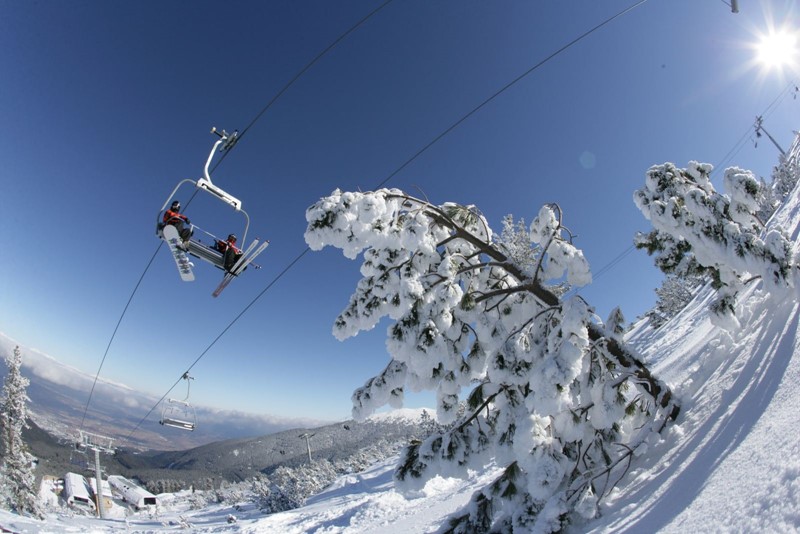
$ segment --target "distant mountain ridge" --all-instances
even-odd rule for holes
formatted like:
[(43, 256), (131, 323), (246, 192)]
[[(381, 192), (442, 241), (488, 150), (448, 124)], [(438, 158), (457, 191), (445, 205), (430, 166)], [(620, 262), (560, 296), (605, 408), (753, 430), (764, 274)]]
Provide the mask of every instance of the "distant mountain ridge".
[[(166, 480), (179, 487), (212, 485), (246, 480), (270, 472), (280, 466), (292, 467), (308, 462), (309, 449), (314, 460), (343, 460), (364, 450), (405, 444), (425, 432), (432, 419), (422, 417), (424, 409), (406, 409), (376, 415), (361, 423), (350, 421), (322, 424), (318, 421), (285, 419), (195, 407), (200, 423), (193, 433), (158, 425), (159, 414), (152, 414), (131, 439), (125, 439), (157, 399), (135, 391), (127, 386), (99, 379), (96, 383), (84, 430), (115, 438), (116, 454), (102, 457), (103, 469), (110, 474), (119, 474), (145, 482)], [(93, 459), (75, 450), (75, 443), (94, 378), (33, 349), (29, 349), (0, 333), (0, 357), (5, 357), (19, 345), (23, 353), (23, 375), (31, 381), (28, 390), (31, 428), (24, 431), (24, 440), (41, 465), (36, 474), (62, 475), (68, 471), (81, 472), (93, 463)], [(0, 364), (0, 380), (5, 378), (6, 366)]]
[(243, 481), (262, 474), (267, 474), (280, 466), (292, 467), (308, 463), (310, 454), (312, 461), (325, 460), (333, 462), (346, 459), (366, 449), (408, 444), (412, 439), (420, 438), (427, 429), (422, 415), (425, 409), (403, 410), (402, 416), (392, 417), (377, 416), (360, 423), (350, 421), (313, 428), (297, 428), (259, 437), (219, 441), (183, 451), (153, 452), (118, 451), (114, 459), (121, 469), (145, 482), (166, 476), (181, 481), (224, 480), (231, 482)]
[[(28, 348), (0, 332), (0, 358), (5, 358), (19, 345), (22, 352), (22, 374), (31, 381), (27, 391), (31, 400), (28, 407), (31, 418), (38, 426), (60, 439), (76, 441), (78, 428), (114, 438), (119, 445), (140, 450), (182, 450), (222, 440), (263, 435), (299, 427), (317, 426), (330, 422), (316, 419), (293, 419), (195, 406), (198, 419), (202, 422), (193, 433), (158, 425), (159, 413), (153, 413), (140, 425), (143, 418), (158, 401), (156, 397), (141, 393), (127, 386), (99, 378), (96, 383), (93, 377), (34, 349)], [(84, 410), (94, 383), (94, 390), (90, 406), (84, 422)], [(7, 367), (0, 361), (0, 380), (4, 379)]]
[[(224, 482), (239, 482), (270, 473), (279, 466), (292, 467), (308, 463), (309, 449), (313, 461), (326, 460), (332, 462), (348, 459), (371, 449), (379, 451), (403, 446), (428, 431), (430, 418), (425, 419), (422, 415), (423, 409), (401, 411), (391, 417), (375, 416), (362, 423), (350, 421), (308, 429), (298, 428), (257, 437), (224, 440), (181, 451), (143, 451), (121, 448), (113, 455), (102, 455), (102, 467), (105, 472), (136, 479), (146, 484), (167, 481), (174, 488), (196, 487), (202, 489), (218, 488)], [(32, 422), (31, 428), (24, 431), (23, 436), (32, 453), (39, 460), (38, 476), (47, 475), (61, 476), (68, 471), (83, 472), (93, 469), (94, 455), (76, 452), (72, 441), (55, 437)]]

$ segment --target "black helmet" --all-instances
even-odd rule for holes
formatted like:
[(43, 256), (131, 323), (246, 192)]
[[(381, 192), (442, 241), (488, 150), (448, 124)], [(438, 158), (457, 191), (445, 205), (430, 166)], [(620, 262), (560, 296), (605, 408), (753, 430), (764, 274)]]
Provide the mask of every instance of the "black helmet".
[(237, 240), (237, 238), (235, 234), (229, 234), (228, 238), (226, 238), (230, 241), (236, 242)]
[(180, 210), (180, 202), (176, 200), (172, 203), (171, 208), (173, 210)]

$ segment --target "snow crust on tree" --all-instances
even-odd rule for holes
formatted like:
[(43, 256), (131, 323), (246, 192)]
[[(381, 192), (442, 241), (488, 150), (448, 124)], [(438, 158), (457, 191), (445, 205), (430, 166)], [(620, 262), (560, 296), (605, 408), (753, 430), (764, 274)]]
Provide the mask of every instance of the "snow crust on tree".
[(713, 166), (692, 161), (685, 170), (668, 163), (651, 167), (646, 174), (645, 187), (634, 192), (634, 203), (655, 228), (650, 234), (637, 236), (637, 245), (651, 253), (657, 252), (656, 264), (668, 274), (686, 275), (711, 274), (720, 297), (711, 306), (715, 325), (731, 330), (740, 326), (735, 314), (735, 299), (746, 283), (754, 279), (761, 279), (765, 290), (773, 294), (784, 294), (795, 285), (795, 263), (790, 240), (782, 228), (773, 226), (765, 228), (757, 216), (763, 197), (762, 184), (751, 172), (734, 167), (726, 169), (723, 182), (728, 194), (719, 194), (708, 179)]
[(20, 514), (24, 514), (43, 519), (43, 508), (38, 499), (38, 490), (35, 485), (34, 460), (22, 438), (22, 429), (28, 427), (27, 403), (29, 399), (26, 390), (30, 381), (21, 374), (22, 357), (19, 347), (15, 347), (13, 353), (5, 359), (8, 369), (3, 388), (2, 402), (0, 406), (0, 421), (2, 425), (2, 450), (3, 458), (0, 467), (0, 483), (2, 487), (2, 501), (5, 507)]
[[(590, 267), (562, 223), (558, 205), (543, 205), (528, 229), (507, 217), (502, 235), (497, 237), (476, 207), (447, 203), (438, 206), (390, 188), (371, 192), (334, 192), (307, 209), (306, 243), (315, 251), (329, 245), (340, 248), (347, 258), (362, 256), (361, 278), (348, 305), (334, 321), (333, 333), (340, 341), (375, 327), (382, 318), (389, 318), (386, 346), (391, 359), (385, 369), (353, 394), (353, 417), (361, 420), (386, 403), (399, 407), (405, 390), (436, 390), (438, 422), (450, 426), (407, 448), (395, 474), (398, 488), (414, 493), (435, 476), (465, 477), (470, 469), (479, 469), (493, 461), (505, 468), (498, 480), (476, 493), (464, 511), (451, 519), (451, 532), (524, 531), (556, 532), (575, 519), (596, 515), (598, 503), (630, 463), (634, 452), (678, 413), (670, 392), (622, 343), (620, 329), (625, 320), (617, 309), (607, 326), (600, 323), (590, 306), (580, 296), (561, 301), (552, 289), (591, 282)], [(465, 399), (467, 410), (458, 410)]]

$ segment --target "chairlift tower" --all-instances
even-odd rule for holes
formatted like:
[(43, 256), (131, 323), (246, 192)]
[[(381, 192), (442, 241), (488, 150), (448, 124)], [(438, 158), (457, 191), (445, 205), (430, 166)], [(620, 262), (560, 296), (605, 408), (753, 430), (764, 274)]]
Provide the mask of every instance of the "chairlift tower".
[(299, 436), (301, 438), (305, 438), (306, 440), (308, 457), (309, 463), (313, 463), (311, 452), (310, 442), (310, 438), (314, 436), (315, 434), (304, 433)]
[(763, 116), (756, 116), (755, 128), (756, 136), (759, 137), (761, 136), (761, 132), (764, 132), (772, 143), (774, 144), (781, 154), (782, 156), (786, 157), (786, 152), (782, 148), (763, 126)]
[(113, 438), (111, 438), (87, 432), (80, 430), (80, 441), (78, 445), (81, 449), (94, 451), (95, 457), (95, 480), (98, 516), (102, 519), (106, 519), (105, 507), (103, 497), (102, 481), (100, 461), (100, 452), (113, 455), (115, 451), (112, 446)]

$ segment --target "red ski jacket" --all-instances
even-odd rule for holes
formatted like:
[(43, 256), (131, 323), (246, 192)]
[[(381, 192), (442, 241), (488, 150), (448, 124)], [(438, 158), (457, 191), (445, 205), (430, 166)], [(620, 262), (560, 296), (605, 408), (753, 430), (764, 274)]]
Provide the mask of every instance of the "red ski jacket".
[(164, 215), (163, 220), (164, 224), (169, 224), (171, 220), (177, 218), (182, 220), (188, 222), (188, 218), (186, 216), (179, 213), (171, 210), (172, 209), (167, 209)]
[(235, 245), (228, 241), (216, 240), (216, 247), (220, 252), (224, 253), (229, 247), (233, 249), (234, 253), (239, 254), (241, 251)]

